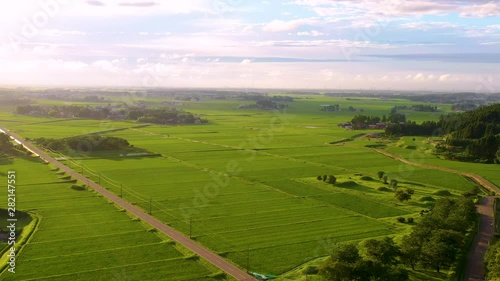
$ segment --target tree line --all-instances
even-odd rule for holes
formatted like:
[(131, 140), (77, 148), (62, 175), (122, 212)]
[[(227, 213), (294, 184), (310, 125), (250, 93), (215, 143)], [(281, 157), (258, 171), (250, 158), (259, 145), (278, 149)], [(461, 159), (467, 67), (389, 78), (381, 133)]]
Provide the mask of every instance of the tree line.
[(461, 266), (467, 251), (466, 237), (473, 226), (476, 216), (476, 209), (472, 199), (464, 197), (456, 200), (446, 199), (437, 200), (431, 211), (424, 214), (409, 235), (404, 236), (400, 244), (396, 244), (392, 238), (387, 237), (380, 240), (374, 239), (367, 240), (358, 245), (352, 243), (346, 244), (336, 244), (329, 257), (321, 266), (318, 271), (326, 280), (344, 281), (357, 280), (383, 280), (404, 281), (409, 279), (408, 272), (403, 266), (408, 266), (415, 270), (419, 268), (432, 269), (438, 272), (445, 268), (453, 271)]
[(62, 118), (80, 118), (102, 120), (109, 119), (132, 120), (143, 123), (168, 124), (195, 124), (208, 123), (208, 120), (201, 118), (195, 114), (174, 108), (156, 108), (134, 107), (124, 107), (114, 108), (110, 106), (99, 106), (95, 107), (78, 105), (50, 106), (29, 105), (17, 106), (16, 113), (23, 115), (29, 115)]
[(402, 124), (395, 124), (387, 127), (385, 131), (386, 135), (413, 136), (446, 136), (445, 143), (437, 146), (437, 152), (441, 153), (450, 158), (466, 161), (479, 161), (487, 163), (500, 163), (500, 104), (496, 104), (489, 106), (480, 108), (476, 110), (458, 114), (450, 114), (445, 116), (441, 116), (439, 122), (431, 121), (426, 121), (421, 124), (410, 122)]
[(83, 136), (78, 136), (61, 139), (42, 138), (38, 138), (33, 140), (34, 142), (42, 147), (50, 149), (56, 151), (61, 151), (63, 152), (70, 149), (76, 151), (82, 152), (103, 151), (114, 151), (128, 149), (133, 149), (139, 151), (144, 151), (144, 150), (135, 148), (134, 146), (129, 144), (129, 142), (125, 139), (115, 137), (96, 135), (85, 135)]

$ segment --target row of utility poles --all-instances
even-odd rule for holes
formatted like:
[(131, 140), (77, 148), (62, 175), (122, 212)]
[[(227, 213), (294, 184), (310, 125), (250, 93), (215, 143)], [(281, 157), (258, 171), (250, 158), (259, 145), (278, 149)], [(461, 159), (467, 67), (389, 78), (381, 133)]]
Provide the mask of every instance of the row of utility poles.
[[(246, 255), (246, 267), (248, 274), (250, 271), (250, 246), (247, 246)], [(191, 217), (189, 220), (189, 238), (192, 239), (193, 221)], [(151, 216), (152, 212), (152, 197), (150, 197), (149, 200), (149, 212), (148, 212)], [(120, 181), (120, 197), (123, 198), (123, 185)], [(101, 173), (98, 173), (98, 183), (100, 186), (101, 182)], [(84, 176), (84, 169), (83, 165), (80, 165), (81, 171), (81, 175)], [(87, 183), (89, 187), (90, 185), (90, 174), (88, 178), (87, 177), (88, 182)], [(306, 275), (306, 279), (307, 281), (307, 277)]]

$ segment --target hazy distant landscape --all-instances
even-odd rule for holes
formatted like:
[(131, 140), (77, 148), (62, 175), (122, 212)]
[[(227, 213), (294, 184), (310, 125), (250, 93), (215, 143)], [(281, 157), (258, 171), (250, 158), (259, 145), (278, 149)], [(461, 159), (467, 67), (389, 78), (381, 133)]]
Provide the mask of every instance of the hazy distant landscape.
[[(435, 204), (481, 198), (497, 192), (480, 185), (465, 174), (474, 173), (495, 185), (500, 184), (498, 169), (498, 95), (463, 94), (459, 101), (454, 94), (293, 92), (289, 91), (258, 92), (209, 90), (158, 90), (138, 92), (133, 90), (35, 89), (3, 89), (0, 118), (3, 130), (15, 134), (40, 147), (63, 164), (148, 213), (243, 269), (278, 276), (283, 280), (326, 277), (327, 256), (339, 246), (349, 242), (370, 245), (361, 241), (390, 237), (398, 251), (411, 251), (404, 246), (416, 230), (435, 218), (428, 214)], [(187, 279), (221, 279), (232, 278), (117, 205), (110, 204), (88, 186), (89, 182), (78, 180), (50, 164), (46, 165), (20, 146), (13, 144), (11, 149), (2, 148), (2, 166), (17, 170), (19, 207), (33, 218), (22, 229), (21, 235), (30, 235), (19, 256), (16, 278), (20, 280), (43, 277), (53, 280), (93, 280), (124, 275), (154, 280)], [(429, 255), (415, 261), (416, 271), (411, 270), (411, 264), (402, 255), (395, 265), (413, 280), (442, 280), (462, 274), (475, 228), (473, 219), (454, 232), (459, 242), (437, 273)], [(487, 134), (481, 131), (477, 140), (460, 132), (468, 128), (468, 122), (480, 122), (482, 128), (494, 136), (494, 153), (477, 154)], [(464, 103), (478, 110), (466, 112), (456, 108)], [(56, 261), (62, 256), (68, 257), (63, 270)], [(444, 220), (437, 229), (450, 227)], [(409, 128), (417, 132), (407, 135), (403, 131)], [(387, 156), (407, 158), (407, 163)], [(4, 272), (4, 280), (13, 280)], [(454, 169), (452, 173), (438, 168)]]
[(254, 280), (307, 281), (500, 281), (500, 24), (500, 2), (487, 0), (290, 0), (286, 1), (206, 0), (165, 1), (121, 0), (25, 0), (0, 4), (0, 197), (0, 281), (143, 281)]

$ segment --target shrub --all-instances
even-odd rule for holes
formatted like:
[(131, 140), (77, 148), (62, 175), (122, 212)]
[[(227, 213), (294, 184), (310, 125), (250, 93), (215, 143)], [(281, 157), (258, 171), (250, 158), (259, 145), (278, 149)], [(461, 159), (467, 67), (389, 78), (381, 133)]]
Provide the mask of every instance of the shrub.
[(338, 183), (337, 186), (342, 187), (353, 187), (357, 186), (356, 182), (352, 181), (345, 181), (347, 182)]
[(450, 192), (447, 190), (441, 190), (434, 192), (435, 195), (442, 196), (450, 196), (452, 195), (451, 192)]
[(72, 184), (71, 189), (78, 191), (82, 191), (86, 190), (84, 186), (77, 185), (73, 185)]
[(311, 275), (318, 274), (319, 272), (318, 268), (315, 266), (307, 266), (305, 269), (304, 267), (303, 274), (307, 275)]
[(331, 175), (330, 175), (328, 179), (328, 183), (331, 184), (335, 184), (337, 180), (337, 178), (335, 176)]
[(408, 221), (407, 219), (408, 223), (414, 223), (414, 218), (410, 217), (409, 219), (408, 217)]
[(430, 196), (425, 196), (421, 198), (420, 197), (419, 201), (424, 202), (432, 202), (436, 200), (432, 197)]
[(372, 177), (368, 176), (363, 176), (359, 179), (366, 181), (373, 181), (374, 179)]
[(398, 216), (397, 221), (401, 223), (405, 223), (406, 221), (407, 220), (403, 217), (399, 217)]

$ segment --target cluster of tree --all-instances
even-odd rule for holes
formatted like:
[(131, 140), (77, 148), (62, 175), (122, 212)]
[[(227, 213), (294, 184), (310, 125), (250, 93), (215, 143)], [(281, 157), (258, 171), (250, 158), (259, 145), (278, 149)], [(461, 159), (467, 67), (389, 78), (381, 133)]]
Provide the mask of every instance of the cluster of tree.
[(326, 105), (321, 107), (321, 111), (333, 112), (340, 111), (340, 105), (338, 104), (334, 104), (336, 105)]
[(317, 180), (320, 181), (326, 182), (333, 185), (336, 183), (337, 179), (335, 176), (331, 175), (329, 176), (325, 175), (321, 176), (321, 175), (317, 177)]
[(288, 104), (284, 104), (273, 101), (269, 99), (262, 99), (257, 101), (255, 102), (257, 103), (250, 105), (240, 105), (239, 108), (255, 108), (265, 110), (281, 110), (287, 108), (288, 108)]
[(364, 112), (364, 109), (354, 108), (353, 106), (349, 106), (347, 109), (347, 111), (351, 112), (355, 112), (359, 111), (360, 112)]
[[(500, 163), (499, 151), (500, 145), (500, 104), (496, 104), (487, 107), (483, 107), (476, 110), (467, 112), (457, 115), (452, 115), (447, 117), (443, 117), (440, 122), (445, 133), (447, 133), (446, 144), (459, 149), (460, 153), (452, 153), (452, 156), (461, 160), (472, 161), (481, 161), (489, 163), (495, 162)], [(447, 148), (441, 145), (440, 149)]]
[(417, 124), (413, 122), (402, 124), (395, 124), (387, 127), (385, 131), (386, 135), (435, 136), (439, 136), (446, 135), (446, 143), (437, 147), (437, 152), (442, 153), (448, 157), (465, 161), (479, 161), (487, 163), (500, 163), (500, 104), (496, 104), (489, 106), (480, 108), (476, 110), (458, 114), (450, 114), (445, 116), (441, 116), (439, 122), (430, 121), (426, 121), (421, 124)]
[(490, 246), (486, 254), (485, 259), (485, 264), (486, 270), (487, 280), (496, 281), (500, 280), (500, 240), (498, 240)]
[(412, 199), (412, 195), (416, 194), (415, 193), (415, 190), (411, 188), (407, 188), (403, 189), (404, 188), (399, 188), (399, 182), (395, 179), (391, 179), (390, 183), (389, 181), (388, 183), (388, 177), (385, 173), (384, 171), (379, 171), (377, 174), (378, 178), (384, 182), (385, 184), (389, 184), (390, 187), (394, 190), (396, 199), (401, 202), (408, 201)]
[(387, 237), (381, 240), (370, 239), (362, 243), (359, 248), (356, 244), (336, 244), (329, 258), (323, 263), (319, 269), (319, 273), (327, 280), (341, 281), (362, 280), (384, 281), (388, 280), (395, 281), (404, 281), (409, 280), (408, 272), (400, 267), (401, 259), (401, 252), (399, 248), (392, 239)]
[(24, 115), (42, 116), (49, 117), (74, 118), (99, 119), (97, 120), (106, 119), (111, 119), (111, 113), (112, 111), (110, 107), (96, 107), (76, 105), (52, 106), (28, 105), (23, 106), (17, 106), (16, 113)]
[(103, 120), (104, 119), (125, 119), (132, 120), (144, 123), (171, 124), (190, 124), (207, 123), (208, 121), (197, 116), (191, 113), (173, 108), (156, 108), (134, 107), (127, 107), (113, 108), (109, 106), (104, 107), (100, 106), (95, 107), (78, 105), (52, 106), (28, 105), (17, 107), (17, 114), (52, 117), (69, 118), (79, 118)]
[(395, 191), (395, 197), (401, 202), (408, 201), (412, 199), (412, 195), (414, 195), (415, 191), (415, 190), (411, 188), (406, 188), (404, 189), (400, 188), (396, 188)]
[(424, 215), (414, 228), (410, 234), (403, 237), (401, 247), (401, 260), (415, 270), (416, 266), (421, 266), (424, 268), (432, 268), (439, 272), (444, 268), (452, 268), (457, 267), (457, 263), (461, 262), (467, 253), (467, 249), (465, 241), (466, 234), (470, 231), (473, 226), (476, 215), (476, 208), (472, 200), (464, 197), (456, 200), (446, 199), (441, 199), (437, 201), (431, 211)]
[(121, 150), (130, 148), (134, 148), (132, 147), (127, 140), (121, 138), (97, 135), (86, 135), (82, 136), (78, 136), (61, 139), (53, 139), (39, 138), (34, 140), (37, 144), (45, 148), (51, 149), (57, 151), (65, 151), (69, 149), (76, 151), (85, 153), (95, 151), (108, 151)]
[(9, 156), (15, 156), (22, 155), (22, 153), (26, 151), (21, 145), (16, 145), (13, 143), (8, 135), (1, 133), (0, 134), (0, 159)]
[(459, 103), (452, 105), (452, 110), (455, 111), (470, 111), (474, 110), (478, 108), (478, 105), (474, 103), (468, 102), (462, 102), (464, 103)]
[(374, 116), (360, 115), (356, 115), (350, 122), (352, 125), (353, 129), (357, 130), (360, 129), (364, 129), (368, 127), (370, 125), (374, 125), (383, 122), (381, 117)]
[(152, 108), (148, 109), (140, 108), (130, 108), (127, 117), (130, 120), (137, 120), (138, 122), (145, 123), (168, 124), (195, 124), (208, 123), (208, 120), (200, 118), (192, 113), (181, 110), (174, 108)]
[(382, 118), (376, 116), (356, 115), (350, 122), (352, 125), (353, 129), (367, 129), (370, 125), (385, 124), (389, 124), (394, 125), (405, 124), (407, 121), (405, 114), (401, 114), (394, 110), (392, 110), (388, 117), (384, 114)]
[(425, 121), (421, 124), (417, 124), (416, 122), (410, 122), (401, 124), (399, 123), (393, 124), (385, 128), (385, 134), (389, 135), (418, 136), (425, 136), (440, 135), (440, 126), (438, 122), (432, 121)]
[(408, 110), (412, 111), (429, 112), (437, 112), (438, 110), (437, 106), (425, 105), (419, 104), (421, 105), (404, 106), (398, 105), (394, 107), (394, 110)]
[(409, 94), (404, 96), (405, 99), (407, 99), (418, 102), (435, 103), (459, 104), (464, 103), (485, 104), (489, 102), (496, 102), (500, 101), (500, 95), (496, 94), (465, 93), (446, 94), (438, 93), (436, 94), (421, 95)]
[(98, 95), (89, 95), (91, 96), (87, 96), (83, 97), (82, 101), (87, 102), (101, 102), (99, 103), (105, 102), (109, 102), (109, 100), (107, 100), (103, 97), (99, 97)]
[(257, 101), (264, 101), (266, 100), (274, 102), (294, 102), (294, 98), (290, 96), (270, 96), (258, 94), (245, 94), (240, 97), (240, 99), (246, 100)]

